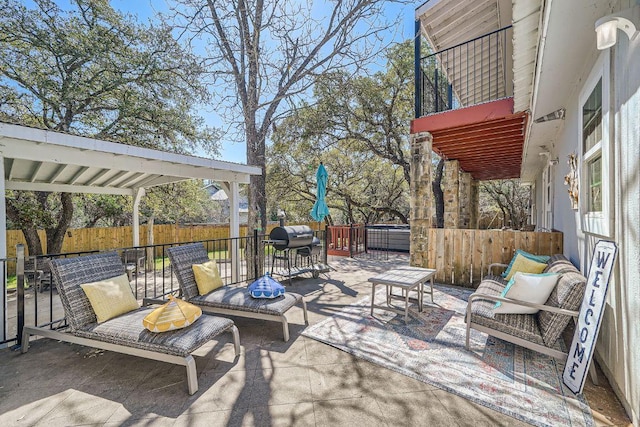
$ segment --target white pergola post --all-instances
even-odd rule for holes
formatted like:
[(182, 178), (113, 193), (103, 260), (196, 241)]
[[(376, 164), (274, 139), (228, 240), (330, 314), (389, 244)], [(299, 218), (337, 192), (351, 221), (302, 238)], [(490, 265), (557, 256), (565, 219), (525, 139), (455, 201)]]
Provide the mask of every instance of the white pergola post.
[(239, 199), (239, 182), (223, 182), (222, 185), (224, 190), (227, 194), (230, 206), (229, 233), (231, 240), (231, 264), (232, 282), (238, 282), (240, 275), (240, 261), (239, 243), (238, 239), (240, 235)]
[[(239, 237), (238, 184), (249, 184), (251, 176), (261, 175), (262, 169), (258, 167), (156, 150), (41, 129), (0, 122), (0, 174), (2, 196), (6, 190), (21, 191), (40, 191), (88, 194), (106, 194), (132, 196), (134, 200), (132, 245), (140, 246), (139, 213), (139, 204), (146, 188), (192, 179), (211, 179), (217, 182), (231, 183), (226, 187), (231, 200), (231, 237)], [(6, 259), (6, 202), (3, 196), (0, 202), (0, 259)], [(4, 295), (0, 295), (0, 332), (10, 330), (15, 319), (8, 319)], [(240, 276), (239, 242), (232, 246), (234, 267), (233, 276), (236, 281)], [(149, 261), (153, 263), (153, 256), (148, 256)]]
[(141, 187), (133, 190), (134, 201), (133, 206), (132, 233), (133, 231), (133, 246), (135, 247), (139, 246), (140, 239), (139, 238), (139, 206), (141, 198), (145, 195), (145, 189)]
[[(0, 193), (3, 197), (0, 197), (0, 259), (6, 259), (7, 255), (6, 238), (6, 211), (5, 188), (4, 156), (0, 155)], [(2, 288), (3, 295), (1, 299), (3, 302), (0, 306), (0, 330), (4, 332), (2, 335), (7, 336), (8, 330), (5, 321), (7, 310), (6, 285), (7, 283), (7, 265), (5, 261), (4, 272), (4, 277), (2, 277), (3, 283), (3, 290)]]

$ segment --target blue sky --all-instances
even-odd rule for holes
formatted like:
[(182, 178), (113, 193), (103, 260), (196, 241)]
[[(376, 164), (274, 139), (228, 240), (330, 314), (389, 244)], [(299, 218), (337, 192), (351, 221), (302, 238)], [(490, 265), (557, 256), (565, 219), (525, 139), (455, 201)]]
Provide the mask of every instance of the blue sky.
[[(117, 9), (137, 16), (141, 22), (146, 22), (154, 19), (155, 11), (167, 11), (167, 6), (165, 1), (143, 0), (111, 0), (112, 6)], [(414, 29), (414, 15), (415, 7), (420, 3), (406, 5), (390, 4), (387, 9), (391, 15), (401, 15), (402, 18), (401, 27), (394, 32), (390, 32), (389, 37), (389, 41), (401, 41), (412, 37)], [(219, 160), (224, 160), (239, 163), (246, 163), (246, 144), (235, 142), (228, 140), (223, 140), (221, 143), (220, 155)], [(209, 107), (204, 107), (200, 113), (204, 118), (207, 124), (214, 127), (224, 128), (225, 126), (220, 117)]]

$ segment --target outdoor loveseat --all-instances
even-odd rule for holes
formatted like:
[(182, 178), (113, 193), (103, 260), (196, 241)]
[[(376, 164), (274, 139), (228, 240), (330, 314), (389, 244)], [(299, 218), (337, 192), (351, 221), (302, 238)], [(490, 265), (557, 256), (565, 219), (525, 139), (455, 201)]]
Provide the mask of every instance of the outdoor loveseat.
[(91, 304), (81, 285), (111, 279), (125, 274), (125, 268), (116, 252), (108, 252), (79, 257), (51, 260), (51, 267), (69, 327), (69, 332), (63, 332), (47, 327), (24, 327), (22, 338), (22, 353), (28, 352), (30, 334), (77, 344), (185, 366), (187, 371), (187, 379), (189, 394), (194, 394), (198, 389), (196, 366), (192, 353), (223, 332), (230, 332), (233, 337), (236, 357), (240, 354), (239, 336), (237, 328), (232, 320), (224, 318), (204, 315), (185, 328), (158, 333), (147, 330), (143, 325), (143, 319), (154, 309), (146, 307), (133, 310), (99, 324)]
[[(475, 293), (469, 297), (466, 314), (467, 329), (466, 334), (466, 348), (469, 348), (470, 329), (475, 329), (499, 338), (559, 359), (566, 359), (567, 354), (556, 347), (556, 342), (573, 317), (577, 316), (582, 302), (586, 286), (586, 279), (567, 258), (560, 254), (550, 258), (543, 273), (558, 273), (560, 276), (555, 287), (545, 303), (541, 305), (500, 297), (508, 282), (502, 276), (491, 274), (494, 267), (508, 267), (504, 264), (493, 264), (489, 266), (489, 275), (483, 278)], [(536, 314), (495, 314), (495, 306), (498, 301), (539, 309)]]
[(301, 295), (288, 291), (274, 299), (258, 299), (251, 297), (246, 287), (238, 286), (223, 286), (204, 295), (200, 296), (192, 266), (210, 261), (208, 254), (201, 242), (168, 248), (167, 252), (173, 269), (179, 284), (182, 297), (187, 301), (200, 307), (203, 312), (282, 322), (284, 341), (289, 341), (289, 329), (286, 314), (289, 309), (299, 303), (303, 311), (305, 325), (309, 325), (306, 304)]

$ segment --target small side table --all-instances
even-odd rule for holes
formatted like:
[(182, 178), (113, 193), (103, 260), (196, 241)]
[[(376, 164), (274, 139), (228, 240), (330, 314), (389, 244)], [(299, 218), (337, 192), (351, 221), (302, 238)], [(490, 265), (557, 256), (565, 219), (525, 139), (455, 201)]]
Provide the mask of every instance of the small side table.
[[(430, 284), (429, 291), (431, 298), (433, 304), (433, 279), (437, 270), (415, 267), (400, 267), (372, 277), (368, 281), (372, 283), (371, 316), (375, 308), (391, 311), (404, 315), (405, 322), (408, 322), (409, 300), (417, 300), (409, 296), (412, 290), (417, 291), (418, 311), (423, 311), (423, 303), (424, 285), (428, 280)], [(375, 305), (376, 285), (386, 285), (386, 305)], [(405, 306), (403, 311), (391, 306), (391, 298), (401, 299), (404, 300)], [(392, 291), (392, 287), (398, 287), (402, 289), (402, 296), (394, 295)]]

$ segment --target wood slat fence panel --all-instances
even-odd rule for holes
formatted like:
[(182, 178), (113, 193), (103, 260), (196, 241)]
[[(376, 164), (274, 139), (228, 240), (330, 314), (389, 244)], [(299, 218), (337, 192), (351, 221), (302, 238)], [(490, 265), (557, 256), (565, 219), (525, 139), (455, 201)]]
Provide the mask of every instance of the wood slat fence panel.
[[(131, 225), (121, 227), (111, 227), (72, 229), (68, 230), (62, 246), (62, 253), (69, 253), (132, 247), (133, 234)], [(229, 225), (223, 224), (221, 225), (154, 225), (154, 244), (186, 243), (195, 241), (221, 239), (227, 239), (229, 235)], [(15, 258), (15, 248), (18, 243), (24, 244), (26, 253), (28, 251), (23, 234), (20, 230), (7, 230), (6, 234), (7, 242), (7, 258)], [(147, 225), (140, 225), (140, 246), (147, 245)], [(38, 232), (46, 253), (46, 238), (44, 230), (39, 230)], [(246, 225), (240, 227), (240, 236), (247, 236)], [(318, 223), (306, 223), (314, 230), (318, 228)], [(267, 233), (271, 231), (278, 224), (268, 224)]]
[(516, 249), (521, 249), (534, 254), (545, 255), (551, 255), (563, 252), (563, 234), (559, 232), (528, 232), (505, 230), (438, 229), (430, 229), (429, 234), (429, 249), (426, 253), (427, 259), (427, 267), (437, 269), (435, 282), (467, 286), (477, 286), (483, 276), (487, 274), (489, 264), (498, 263), (508, 264), (515, 253)]

